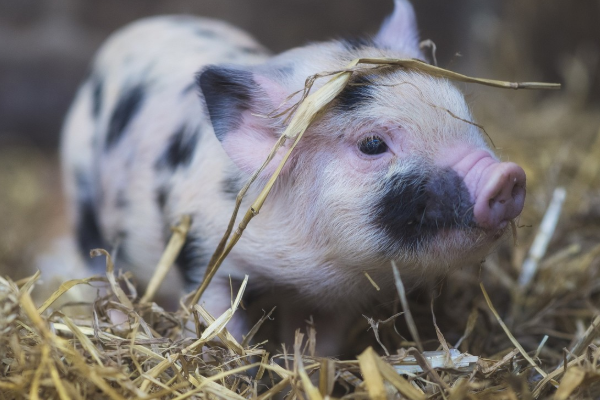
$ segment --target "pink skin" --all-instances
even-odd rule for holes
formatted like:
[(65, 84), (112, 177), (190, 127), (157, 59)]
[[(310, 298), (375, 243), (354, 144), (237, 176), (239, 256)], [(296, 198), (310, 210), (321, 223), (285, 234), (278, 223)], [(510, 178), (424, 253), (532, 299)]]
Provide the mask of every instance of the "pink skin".
[(525, 173), (521, 167), (511, 162), (498, 162), (489, 152), (482, 150), (471, 150), (459, 158), (451, 167), (463, 178), (474, 203), (474, 218), (477, 225), (485, 230), (494, 231), (505, 228), (509, 221), (515, 218), (521, 213), (524, 204), (526, 179)]

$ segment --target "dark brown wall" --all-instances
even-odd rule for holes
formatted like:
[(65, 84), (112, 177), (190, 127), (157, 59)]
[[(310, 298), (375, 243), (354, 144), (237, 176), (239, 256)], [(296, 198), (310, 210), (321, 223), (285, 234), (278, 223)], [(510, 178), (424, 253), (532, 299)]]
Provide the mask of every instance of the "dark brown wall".
[[(89, 59), (109, 33), (128, 22), (144, 16), (168, 13), (190, 13), (224, 19), (249, 31), (275, 52), (310, 41), (376, 31), (383, 18), (392, 11), (392, 0), (76, 0), (0, 0), (0, 143), (15, 140), (51, 146), (56, 144), (62, 118), (78, 84), (85, 75)], [(571, 2), (567, 0), (491, 1), (465, 0), (414, 0), (423, 38), (431, 38), (437, 43), (439, 64), (470, 73), (506, 79), (562, 80), (566, 69), (579, 68), (584, 79), (573, 84), (589, 87), (586, 99), (597, 99), (600, 94), (597, 63), (600, 37), (600, 1)]]

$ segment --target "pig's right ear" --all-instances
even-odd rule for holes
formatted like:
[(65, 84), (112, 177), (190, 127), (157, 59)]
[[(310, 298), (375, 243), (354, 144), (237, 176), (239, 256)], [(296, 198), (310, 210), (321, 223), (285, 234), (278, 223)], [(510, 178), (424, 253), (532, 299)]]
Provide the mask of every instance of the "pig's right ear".
[(277, 121), (263, 116), (274, 110), (277, 106), (278, 97), (284, 92), (279, 84), (261, 74), (239, 67), (208, 66), (197, 75), (197, 82), (202, 92), (216, 136), (221, 143), (225, 151), (234, 163), (242, 170), (249, 173), (254, 172), (264, 161), (277, 140)]

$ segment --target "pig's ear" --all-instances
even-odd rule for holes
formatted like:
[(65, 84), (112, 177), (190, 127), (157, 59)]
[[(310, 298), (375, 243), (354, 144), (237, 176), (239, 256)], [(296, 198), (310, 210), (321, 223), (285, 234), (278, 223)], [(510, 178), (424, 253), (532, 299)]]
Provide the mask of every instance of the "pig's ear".
[(284, 92), (280, 85), (263, 75), (241, 67), (208, 66), (197, 75), (197, 82), (203, 94), (216, 137), (218, 138), (227, 154), (240, 169), (247, 172), (253, 172), (263, 163), (278, 138), (276, 125), (277, 121), (263, 116), (273, 111), (277, 106), (277, 100)]
[(411, 3), (407, 0), (394, 0), (394, 11), (383, 23), (379, 31), (374, 39), (376, 44), (384, 48), (387, 48), (401, 52), (405, 52), (409, 57), (421, 58), (422, 54), (419, 47), (419, 38), (415, 13)]

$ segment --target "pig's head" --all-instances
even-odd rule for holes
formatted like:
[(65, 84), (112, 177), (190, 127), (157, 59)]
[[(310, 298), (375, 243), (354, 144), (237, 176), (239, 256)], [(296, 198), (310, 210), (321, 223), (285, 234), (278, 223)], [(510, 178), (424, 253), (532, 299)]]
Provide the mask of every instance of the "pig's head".
[[(393, 259), (406, 271), (420, 274), (433, 268), (440, 270), (482, 259), (508, 228), (509, 222), (521, 213), (525, 196), (525, 173), (514, 163), (500, 162), (489, 147), (481, 130), (474, 124), (462, 93), (447, 80), (414, 71), (382, 68), (374, 72), (355, 75), (347, 87), (305, 134), (266, 205), (272, 228), (281, 230), (270, 235), (285, 237), (306, 256), (296, 258), (303, 265), (313, 264), (322, 271), (332, 264), (356, 271), (376, 271)], [(282, 120), (259, 117), (271, 113), (292, 93), (304, 87), (306, 77), (318, 72), (339, 70), (357, 57), (423, 58), (419, 46), (413, 9), (407, 1), (396, 0), (394, 12), (374, 37), (360, 40), (327, 42), (290, 50), (258, 66), (210, 66), (201, 73), (198, 80), (217, 136), (226, 152), (243, 173), (248, 175), (261, 165), (284, 128)], [(263, 176), (271, 175), (280, 158), (276, 158)]]

